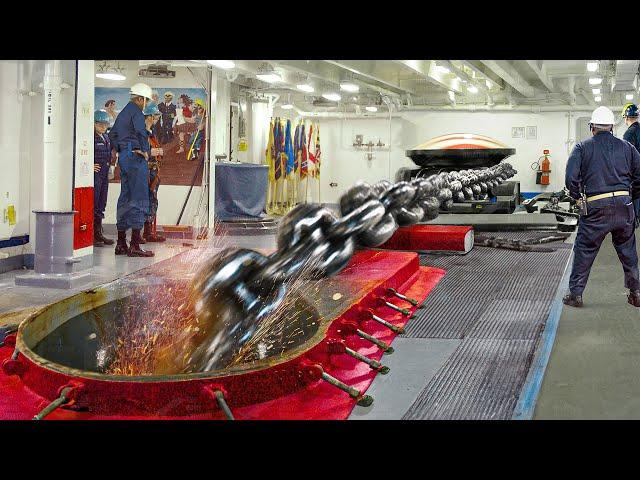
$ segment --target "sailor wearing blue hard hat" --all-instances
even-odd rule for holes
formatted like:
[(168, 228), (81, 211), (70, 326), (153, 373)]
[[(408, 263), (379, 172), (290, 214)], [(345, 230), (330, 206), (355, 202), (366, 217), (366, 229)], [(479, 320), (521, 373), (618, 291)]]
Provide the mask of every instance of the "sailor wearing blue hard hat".
[(103, 236), (102, 222), (107, 201), (110, 167), (112, 152), (112, 146), (106, 131), (109, 126), (110, 120), (109, 114), (104, 110), (96, 110), (94, 113), (94, 226), (93, 245), (97, 247), (101, 247), (105, 245), (113, 245), (114, 241)]

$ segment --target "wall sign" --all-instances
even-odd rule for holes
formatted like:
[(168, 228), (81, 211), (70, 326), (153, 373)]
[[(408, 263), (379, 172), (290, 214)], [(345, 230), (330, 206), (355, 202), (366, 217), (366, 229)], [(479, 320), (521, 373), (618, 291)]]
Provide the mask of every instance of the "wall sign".
[(537, 126), (527, 126), (526, 129), (526, 138), (529, 139), (533, 139), (533, 140), (537, 139)]
[(512, 138), (524, 138), (525, 136), (525, 127), (512, 127)]

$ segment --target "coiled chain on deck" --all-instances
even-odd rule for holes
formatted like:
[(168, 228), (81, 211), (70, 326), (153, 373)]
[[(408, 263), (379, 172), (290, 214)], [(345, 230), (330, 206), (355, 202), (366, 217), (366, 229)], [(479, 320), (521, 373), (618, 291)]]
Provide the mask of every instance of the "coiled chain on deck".
[(275, 311), (285, 298), (289, 283), (298, 276), (321, 278), (336, 274), (346, 266), (358, 245), (366, 247), (375, 247), (387, 242), (399, 226), (406, 226), (436, 218), (440, 207), (447, 209), (456, 201), (485, 198), (500, 184), (517, 173), (509, 163), (502, 163), (490, 168), (447, 172), (393, 184), (385, 179), (373, 185), (360, 182), (348, 190), (340, 199), (341, 218), (320, 204), (299, 204), (280, 221), (277, 239), (277, 251), (268, 257), (250, 249), (230, 248), (220, 253), (198, 273), (192, 287), (192, 299), (201, 332), (188, 363), (191, 369), (206, 371), (224, 367), (255, 332), (262, 321)]

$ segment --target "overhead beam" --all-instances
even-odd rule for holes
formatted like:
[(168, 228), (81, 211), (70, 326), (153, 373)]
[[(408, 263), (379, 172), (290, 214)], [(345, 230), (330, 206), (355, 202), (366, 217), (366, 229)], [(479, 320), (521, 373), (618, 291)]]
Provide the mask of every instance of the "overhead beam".
[(550, 78), (547, 73), (546, 67), (543, 60), (538, 61), (536, 60), (525, 60), (531, 69), (535, 72), (539, 79), (548, 90), (553, 93), (555, 90), (553, 82)]
[(397, 77), (393, 79), (393, 75), (389, 75), (379, 68), (379, 62), (385, 61), (367, 61), (323, 60), (327, 63), (348, 71), (358, 76), (354, 79), (358, 80), (367, 79), (375, 83), (364, 82), (371, 87), (379, 87), (374, 84), (381, 84), (385, 88), (389, 88), (397, 93), (406, 94), (416, 94), (415, 90), (402, 85)]
[(526, 81), (516, 70), (513, 66), (506, 61), (502, 60), (480, 60), (483, 64), (501, 78), (508, 84), (525, 97), (533, 97), (535, 94), (535, 89), (530, 85)]
[(432, 60), (396, 60), (395, 62), (421, 75), (431, 83), (456, 93), (462, 93), (462, 84), (458, 78), (449, 74), (443, 73), (437, 70), (436, 62)]
[[(335, 86), (339, 86), (341, 79), (340, 74), (329, 61), (315, 61), (311, 62), (302, 60), (275, 60), (269, 62), (290, 71), (304, 74), (310, 77)], [(361, 86), (384, 95), (396, 96), (402, 93), (415, 93), (412, 89), (399, 86), (394, 83), (393, 90), (377, 85), (374, 82), (368, 81), (366, 76), (362, 75), (362, 77), (354, 77), (353, 81)]]

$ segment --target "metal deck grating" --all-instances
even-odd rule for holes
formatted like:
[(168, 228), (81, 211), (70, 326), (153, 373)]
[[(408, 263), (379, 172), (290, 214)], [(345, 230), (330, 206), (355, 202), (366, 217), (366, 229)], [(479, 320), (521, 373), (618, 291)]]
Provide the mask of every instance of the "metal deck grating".
[(533, 356), (535, 340), (523, 340), (474, 339), (465, 339), (441, 369), (420, 394), (402, 418), (407, 419), (510, 419)]
[[(547, 318), (560, 281), (571, 253), (572, 244), (557, 242), (545, 245), (557, 248), (557, 252), (524, 252), (483, 247), (476, 247), (465, 256), (421, 255), (421, 264), (444, 268), (448, 272), (427, 298), (422, 309), (409, 322), (404, 336), (412, 338), (462, 338), (460, 346), (418, 396), (403, 418), (410, 419), (506, 419), (511, 417), (534, 354), (536, 345)], [(526, 233), (523, 238), (547, 236), (550, 232), (494, 232), (495, 237), (507, 233)]]

